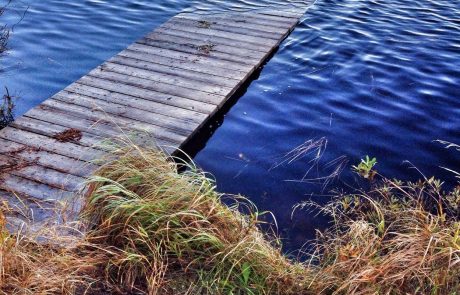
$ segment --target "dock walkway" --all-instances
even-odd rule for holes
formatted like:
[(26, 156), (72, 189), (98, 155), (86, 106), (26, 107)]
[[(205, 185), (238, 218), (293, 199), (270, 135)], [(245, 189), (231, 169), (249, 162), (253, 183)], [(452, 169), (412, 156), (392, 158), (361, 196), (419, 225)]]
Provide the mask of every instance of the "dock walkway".
[(0, 200), (5, 201), (12, 207), (24, 203), (31, 209), (17, 213), (22, 218), (42, 219), (47, 217), (46, 208), (52, 207), (58, 202), (72, 196), (80, 189), (84, 181), (97, 167), (92, 161), (104, 156), (105, 150), (96, 146), (101, 140), (120, 135), (122, 130), (137, 132), (140, 139), (144, 136), (146, 142), (156, 143), (172, 153), (191, 139), (263, 63), (295, 27), (304, 11), (261, 10), (256, 12), (228, 13), (208, 15), (183, 13), (176, 16), (78, 80), (17, 119), (12, 125), (0, 131)]

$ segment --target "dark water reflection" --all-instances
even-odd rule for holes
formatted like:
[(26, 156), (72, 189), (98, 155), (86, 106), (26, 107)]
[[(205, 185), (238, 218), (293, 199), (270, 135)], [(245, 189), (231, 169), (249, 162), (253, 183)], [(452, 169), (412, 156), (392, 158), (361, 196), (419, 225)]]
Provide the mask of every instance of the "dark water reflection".
[(246, 194), (263, 210), (269, 210), (275, 213), (288, 250), (298, 248), (308, 239), (314, 237), (314, 229), (324, 227), (324, 219), (304, 211), (298, 211), (292, 216), (292, 208), (297, 203), (313, 198), (318, 201), (327, 201), (326, 191), (321, 184), (289, 181), (303, 179), (307, 170), (312, 167), (311, 155), (293, 163), (273, 168), (287, 152), (309, 139), (327, 138), (327, 147), (321, 160), (307, 175), (306, 179), (320, 178), (332, 173), (328, 163), (343, 156), (350, 160), (340, 180), (329, 186), (344, 189), (358, 186), (350, 170), (350, 165), (358, 162), (361, 157), (367, 154), (378, 157), (378, 172), (388, 176), (409, 179), (419, 178), (421, 174), (402, 161), (409, 161), (428, 176), (435, 175), (442, 177), (452, 184), (454, 177), (438, 166), (444, 166), (460, 170), (460, 153), (446, 150), (432, 140), (440, 139), (460, 143), (460, 1), (350, 0), (324, 0), (316, 3), (309, 11), (300, 25), (263, 70), (258, 80), (254, 82), (226, 116), (223, 123), (195, 159), (205, 170), (214, 173), (221, 191)]
[[(324, 220), (302, 210), (292, 215), (292, 206), (313, 196), (318, 200), (326, 200), (324, 188), (321, 183), (298, 182), (312, 165), (309, 161), (312, 155), (295, 162), (278, 166), (287, 152), (309, 139), (327, 138), (327, 148), (321, 160), (307, 175), (307, 179), (322, 177), (330, 173), (334, 166), (326, 166), (329, 162), (342, 156), (350, 160), (340, 180), (330, 185), (342, 188), (357, 185), (349, 170), (349, 165), (368, 153), (379, 158), (378, 171), (385, 175), (407, 179), (418, 178), (419, 174), (402, 162), (406, 159), (428, 175), (435, 174), (453, 182), (453, 178), (438, 166), (460, 169), (459, 157), (456, 152), (443, 149), (432, 140), (460, 141), (460, 107), (458, 86), (460, 82), (460, 1), (350, 0), (321, 0), (312, 6), (302, 22), (226, 116), (223, 123), (195, 158), (199, 165), (214, 175), (221, 191), (245, 194), (262, 209), (274, 211), (288, 250), (297, 248), (314, 235), (315, 228), (324, 226)], [(26, 6), (30, 7), (25, 19), (16, 27), (10, 44), (12, 51), (0, 61), (0, 86), (8, 86), (11, 92), (20, 94), (16, 115), (21, 114), (63, 88), (180, 11), (250, 10), (272, 6), (301, 6), (303, 1), (198, 1), (97, 0), (75, 1), (43, 0), (39, 1), (16, 1), (11, 11), (1, 20), (14, 23)]]

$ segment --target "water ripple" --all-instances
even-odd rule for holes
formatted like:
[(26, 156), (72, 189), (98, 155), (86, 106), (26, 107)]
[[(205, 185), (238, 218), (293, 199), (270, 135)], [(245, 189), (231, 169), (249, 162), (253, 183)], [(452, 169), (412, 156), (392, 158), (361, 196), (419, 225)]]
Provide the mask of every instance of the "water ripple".
[[(354, 162), (368, 153), (379, 158), (378, 171), (383, 174), (404, 179), (414, 179), (421, 176), (414, 170), (409, 169), (402, 161), (408, 160), (428, 175), (435, 174), (453, 182), (453, 177), (438, 167), (443, 165), (460, 171), (459, 155), (443, 149), (432, 141), (438, 138), (459, 143), (460, 129), (460, 94), (458, 87), (460, 80), (460, 1), (350, 0), (324, 0), (318, 2), (310, 9), (300, 25), (264, 69), (260, 77), (227, 115), (223, 124), (195, 159), (206, 169), (214, 173), (222, 190), (237, 193), (248, 194), (262, 209), (273, 210), (285, 235), (288, 249), (299, 247), (304, 240), (314, 236), (313, 228), (322, 226), (321, 220), (299, 214), (292, 220), (289, 215), (296, 201), (308, 198), (308, 194), (321, 194), (321, 188), (316, 185), (285, 182), (289, 178), (300, 179), (309, 167), (306, 161), (282, 167), (277, 171), (260, 169), (272, 165), (276, 159), (306, 139), (328, 137), (327, 161), (345, 155)], [(227, 159), (240, 153), (259, 160), (235, 179), (230, 178), (238, 169), (238, 165)], [(252, 150), (253, 146), (264, 145), (270, 145), (269, 150)], [(343, 175), (343, 181), (353, 183), (351, 172)]]

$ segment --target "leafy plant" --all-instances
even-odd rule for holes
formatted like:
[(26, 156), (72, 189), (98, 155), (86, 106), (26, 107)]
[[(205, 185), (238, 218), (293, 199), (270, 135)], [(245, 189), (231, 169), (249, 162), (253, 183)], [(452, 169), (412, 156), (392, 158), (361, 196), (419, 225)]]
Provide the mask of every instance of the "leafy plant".
[(373, 180), (377, 172), (377, 171), (373, 169), (376, 164), (377, 164), (377, 160), (375, 157), (371, 159), (367, 154), (365, 158), (366, 159), (361, 159), (361, 162), (356, 166), (354, 165), (352, 166), (353, 170), (363, 177), (370, 180)]

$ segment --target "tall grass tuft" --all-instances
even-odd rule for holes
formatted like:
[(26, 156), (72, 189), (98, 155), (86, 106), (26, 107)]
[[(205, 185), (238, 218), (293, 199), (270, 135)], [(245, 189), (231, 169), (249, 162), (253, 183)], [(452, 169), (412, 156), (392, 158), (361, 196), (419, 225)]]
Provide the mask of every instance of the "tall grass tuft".
[(330, 215), (335, 219), (333, 226), (318, 237), (316, 252), (317, 271), (324, 274), (322, 282), (316, 282), (318, 286), (323, 285), (335, 294), (458, 294), (460, 288), (460, 186), (446, 193), (442, 188), (442, 182), (433, 178), (422, 180), (414, 183), (387, 179), (383, 178), (369, 191), (351, 195), (339, 195), (326, 206), (319, 209)]
[[(130, 149), (118, 160), (105, 165), (89, 182), (89, 191), (83, 215), (90, 228), (88, 239), (101, 248), (115, 248), (118, 255), (106, 267), (110, 281), (117, 284), (121, 282), (126, 290), (147, 290), (152, 294), (170, 293), (175, 294), (275, 294), (288, 293), (295, 294), (298, 287), (294, 287), (296, 275), (304, 274), (303, 268), (295, 265), (282, 255), (276, 240), (258, 230), (260, 212), (249, 201), (239, 196), (225, 196), (215, 191), (215, 184), (194, 166), (188, 164), (184, 173), (177, 173), (178, 166), (156, 150)], [(223, 205), (223, 197), (231, 198), (231, 206)], [(251, 214), (245, 215), (240, 213), (241, 206)]]

